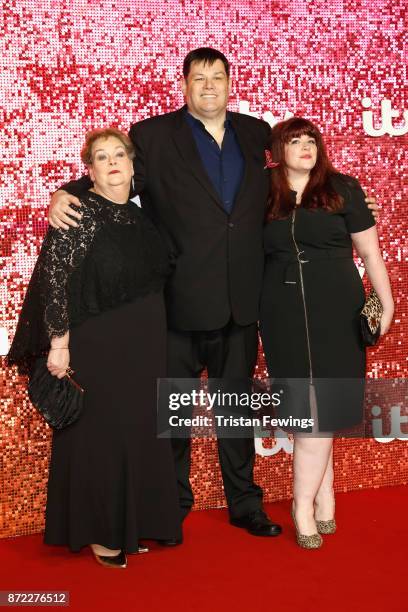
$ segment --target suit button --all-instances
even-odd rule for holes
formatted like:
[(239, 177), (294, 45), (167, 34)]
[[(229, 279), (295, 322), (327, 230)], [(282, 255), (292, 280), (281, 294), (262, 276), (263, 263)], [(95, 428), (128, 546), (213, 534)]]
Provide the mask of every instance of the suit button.
[(230, 222), (228, 224), (229, 228), (234, 228), (234, 223)]

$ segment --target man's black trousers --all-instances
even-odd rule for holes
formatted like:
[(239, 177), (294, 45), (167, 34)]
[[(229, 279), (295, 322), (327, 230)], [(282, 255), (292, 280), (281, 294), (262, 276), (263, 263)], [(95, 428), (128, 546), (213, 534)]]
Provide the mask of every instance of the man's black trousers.
[[(253, 376), (257, 358), (258, 336), (256, 323), (246, 326), (240, 326), (231, 321), (226, 326), (218, 330), (208, 331), (185, 331), (169, 330), (168, 339), (168, 378), (198, 379), (206, 367), (209, 379), (224, 379), (221, 383), (223, 390), (231, 391), (242, 390), (250, 391), (249, 379)], [(255, 458), (254, 440), (249, 429), (247, 437), (230, 437), (233, 432), (232, 428), (228, 436), (224, 438), (220, 432), (218, 439), (218, 452), (225, 493), (231, 518), (242, 517), (261, 508), (262, 502), (262, 489), (253, 482), (253, 470)], [(181, 510), (183, 518), (187, 515), (194, 501), (189, 479), (191, 455), (191, 441), (189, 437), (183, 438), (171, 438), (178, 482)], [(251, 408), (244, 408), (242, 414), (250, 416)]]

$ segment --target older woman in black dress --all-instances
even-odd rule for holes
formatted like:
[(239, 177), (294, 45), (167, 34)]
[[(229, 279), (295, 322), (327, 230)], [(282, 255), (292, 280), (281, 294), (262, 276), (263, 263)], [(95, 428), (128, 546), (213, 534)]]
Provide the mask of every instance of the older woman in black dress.
[(365, 351), (360, 337), (359, 317), (365, 298), (362, 282), (353, 260), (353, 245), (363, 260), (367, 274), (382, 303), (381, 335), (386, 333), (392, 321), (393, 301), (387, 273), (379, 248), (374, 220), (365, 203), (365, 196), (357, 180), (336, 172), (328, 159), (320, 132), (312, 122), (296, 117), (275, 125), (272, 131), (271, 157), (277, 165), (271, 171), (272, 190), (271, 203), (264, 236), (267, 259), (261, 303), (260, 328), (269, 376), (287, 380), (295, 401), (291, 403), (283, 399), (281, 415), (315, 419), (314, 432), (319, 432), (319, 436), (294, 434), (294, 494), (293, 513), (299, 546), (317, 549), (322, 543), (321, 533), (335, 532), (332, 449), (332, 432), (351, 427), (361, 422), (365, 371)]
[(128, 199), (133, 171), (133, 147), (128, 137), (114, 128), (89, 133), (81, 155), (95, 186), (81, 198), (82, 218), (78, 227), (65, 230), (48, 229), (26, 296), (15, 337), (9, 355), (9, 361), (23, 368), (38, 355), (48, 353), (48, 368), (52, 375), (63, 378), (69, 365), (75, 370), (75, 379), (85, 389), (83, 411), (78, 421), (64, 429), (54, 431), (47, 497), (45, 540), (46, 544), (67, 545), (74, 552), (89, 544), (98, 562), (109, 567), (126, 567), (126, 554), (145, 551), (139, 544), (139, 539), (179, 540), (181, 534), (177, 488), (169, 440), (156, 439), (156, 378), (165, 376), (166, 322), (162, 288), (170, 268), (168, 254), (156, 229), (142, 211)]

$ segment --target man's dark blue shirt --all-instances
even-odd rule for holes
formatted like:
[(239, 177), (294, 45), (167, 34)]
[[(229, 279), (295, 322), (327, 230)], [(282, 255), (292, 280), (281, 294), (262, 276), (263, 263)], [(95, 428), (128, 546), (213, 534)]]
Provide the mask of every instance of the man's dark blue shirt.
[(243, 178), (245, 164), (243, 155), (228, 113), (224, 125), (225, 131), (221, 149), (213, 137), (206, 129), (204, 124), (186, 111), (185, 116), (187, 122), (190, 126), (204, 167), (215, 189), (219, 196), (225, 210), (229, 215), (232, 211), (236, 196)]

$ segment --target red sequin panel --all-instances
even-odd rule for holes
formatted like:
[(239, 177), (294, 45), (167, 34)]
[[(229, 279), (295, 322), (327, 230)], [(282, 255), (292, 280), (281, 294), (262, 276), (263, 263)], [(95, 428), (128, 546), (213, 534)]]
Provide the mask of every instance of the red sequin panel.
[[(407, 209), (408, 189), (406, 178), (408, 143), (403, 114), (408, 105), (405, 85), (408, 61), (404, 54), (407, 26), (406, 2), (334, 0), (330, 2), (277, 2), (273, 0), (185, 2), (180, 0), (95, 0), (88, 4), (75, 0), (52, 3), (45, 0), (5, 0), (1, 17), (0, 121), (2, 154), (0, 167), (2, 191), (0, 214), (1, 248), (1, 303), (0, 326), (12, 339), (19, 307), (44, 234), (49, 194), (63, 182), (84, 172), (78, 155), (87, 129), (113, 124), (127, 130), (131, 122), (178, 108), (183, 103), (179, 85), (183, 57), (188, 50), (205, 44), (219, 48), (231, 59), (233, 84), (230, 109), (253, 113), (271, 122), (284, 118), (286, 113), (303, 115), (315, 121), (323, 130), (332, 159), (339, 170), (354, 175), (370, 193), (375, 193), (382, 207), (379, 228), (382, 251), (391, 277), (397, 307), (392, 329), (378, 347), (369, 351), (368, 376), (376, 378), (399, 378), (407, 376)], [(42, 527), (51, 434), (28, 403), (23, 380), (3, 368), (0, 428), (1, 452), (1, 536), (38, 532)], [(336, 486), (340, 490), (404, 483), (408, 478), (408, 443), (397, 440), (386, 444), (370, 440), (340, 440), (335, 444)], [(198, 508), (224, 505), (214, 440), (194, 441), (192, 475)], [(257, 457), (256, 479), (264, 487), (266, 500), (285, 498), (291, 495), (291, 456), (282, 449), (268, 457)], [(265, 365), (261, 354), (257, 373), (262, 375)]]

